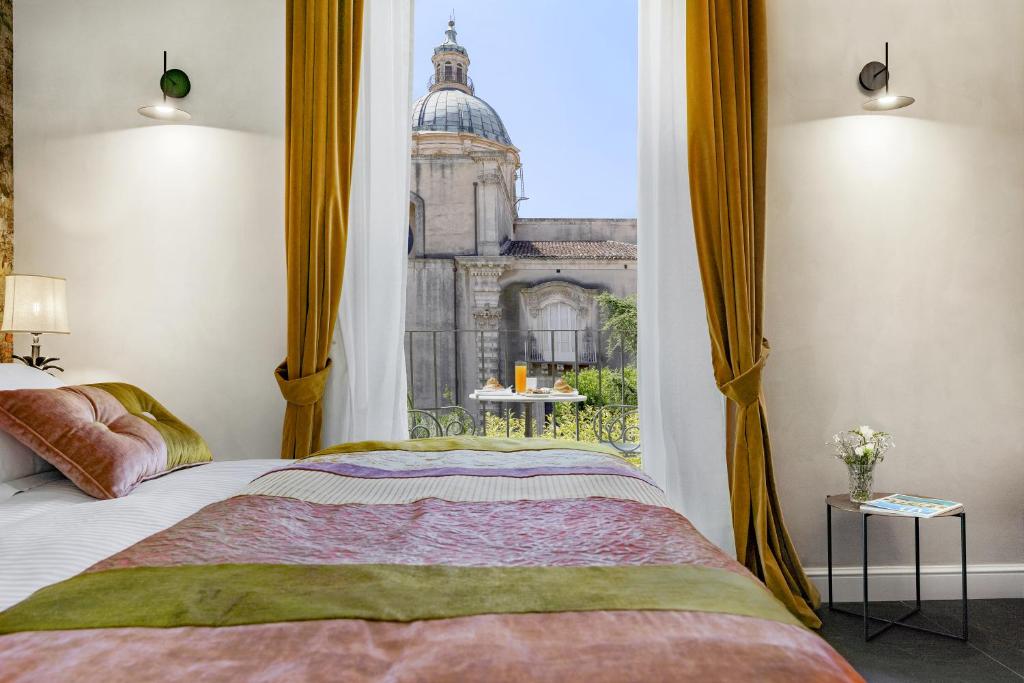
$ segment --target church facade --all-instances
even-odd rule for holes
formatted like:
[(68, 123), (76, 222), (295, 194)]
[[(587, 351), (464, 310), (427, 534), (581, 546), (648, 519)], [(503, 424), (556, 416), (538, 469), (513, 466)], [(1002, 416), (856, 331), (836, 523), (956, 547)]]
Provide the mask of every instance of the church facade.
[(412, 113), (411, 187), (406, 322), (406, 348), (411, 397), (417, 409), (456, 404), (474, 408), (467, 396), (492, 375), (508, 385), (515, 361), (529, 361), (531, 374), (547, 385), (578, 361), (582, 367), (598, 363), (605, 348), (600, 337), (601, 315), (596, 298), (602, 291), (624, 296), (636, 293), (636, 219), (550, 218), (519, 218), (521, 157), (498, 113), (475, 93), (468, 50), (458, 43), (453, 21), (449, 23), (444, 42), (432, 51), (433, 74), (426, 94), (415, 103)]

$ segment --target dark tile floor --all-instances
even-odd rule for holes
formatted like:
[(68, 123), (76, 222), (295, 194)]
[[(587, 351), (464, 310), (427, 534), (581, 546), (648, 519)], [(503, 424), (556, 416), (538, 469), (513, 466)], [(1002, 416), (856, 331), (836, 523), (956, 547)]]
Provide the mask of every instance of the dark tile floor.
[[(863, 641), (863, 622), (859, 617), (829, 611), (825, 606), (819, 612), (823, 622), (821, 633), (870, 683), (909, 682), (1019, 682), (1024, 680), (1024, 599), (969, 600), (969, 642), (964, 642), (900, 628), (892, 628), (869, 642)], [(907, 621), (924, 627), (954, 632), (959, 631), (961, 603), (957, 601), (924, 601), (921, 612)], [(873, 603), (871, 614), (890, 619), (907, 611), (913, 603)], [(861, 607), (859, 603), (841, 605), (846, 608), (859, 611)], [(872, 629), (882, 625), (876, 621)]]

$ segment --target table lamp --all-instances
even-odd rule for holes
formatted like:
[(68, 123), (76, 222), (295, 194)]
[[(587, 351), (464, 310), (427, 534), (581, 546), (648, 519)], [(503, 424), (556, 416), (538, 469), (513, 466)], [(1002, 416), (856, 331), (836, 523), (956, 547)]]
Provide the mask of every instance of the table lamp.
[(53, 363), (60, 358), (44, 358), (40, 352), (40, 335), (46, 333), (69, 334), (66, 301), (66, 280), (62, 278), (32, 275), (11, 274), (6, 276), (2, 328), (3, 333), (28, 333), (32, 335), (30, 356), (13, 356), (27, 365), (44, 371), (51, 370), (64, 371)]

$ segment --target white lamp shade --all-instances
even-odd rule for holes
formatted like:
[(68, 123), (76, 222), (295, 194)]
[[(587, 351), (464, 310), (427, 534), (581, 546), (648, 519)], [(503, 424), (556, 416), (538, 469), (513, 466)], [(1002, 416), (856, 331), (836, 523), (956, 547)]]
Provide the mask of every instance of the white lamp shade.
[(863, 109), (870, 111), (887, 111), (905, 107), (915, 103), (915, 98), (904, 95), (889, 94), (886, 92), (870, 99), (863, 103)]
[(139, 107), (137, 111), (142, 115), (149, 118), (159, 120), (175, 122), (181, 122), (191, 120), (191, 114), (185, 110), (174, 107), (165, 103), (161, 104), (149, 105)]
[(5, 290), (2, 328), (3, 332), (56, 333), (69, 334), (66, 300), (66, 279), (44, 276), (11, 274), (5, 277)]

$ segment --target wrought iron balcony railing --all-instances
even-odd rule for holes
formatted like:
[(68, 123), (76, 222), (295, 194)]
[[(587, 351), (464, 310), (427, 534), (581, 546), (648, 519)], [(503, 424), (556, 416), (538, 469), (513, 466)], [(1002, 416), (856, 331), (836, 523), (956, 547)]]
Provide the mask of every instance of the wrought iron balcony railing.
[[(509, 413), (505, 407), (468, 398), (492, 376), (507, 386), (514, 383), (514, 366), (517, 361), (527, 361), (529, 376), (537, 378), (540, 386), (551, 386), (560, 376), (580, 388), (580, 371), (589, 371), (589, 383), (584, 392), (592, 395), (587, 414), (588, 433), (626, 453), (639, 452), (637, 419), (635, 374), (627, 373), (627, 368), (635, 367), (635, 357), (628, 349), (635, 348), (635, 339), (608, 344), (607, 334), (594, 330), (522, 330), (498, 328), (492, 329), (434, 330), (408, 330), (405, 335), (410, 431), (413, 437), (484, 433), (488, 415), (505, 415), (504, 433), (509, 434)], [(581, 427), (580, 406), (573, 404), (574, 423), (568, 426), (580, 439)], [(547, 406), (550, 427), (556, 433), (567, 428), (555, 419), (553, 406)], [(568, 408), (564, 407), (559, 411), (564, 420)]]
[(463, 75), (461, 79), (454, 75), (451, 76), (438, 78), (436, 74), (429, 77), (427, 87), (428, 90), (439, 84), (450, 83), (467, 86), (471, 94), (475, 92), (475, 87), (472, 79), (467, 75)]
[(531, 332), (528, 337), (526, 359), (535, 363), (567, 363), (593, 365), (598, 362), (598, 351), (594, 333), (590, 331), (568, 331), (544, 330)]

